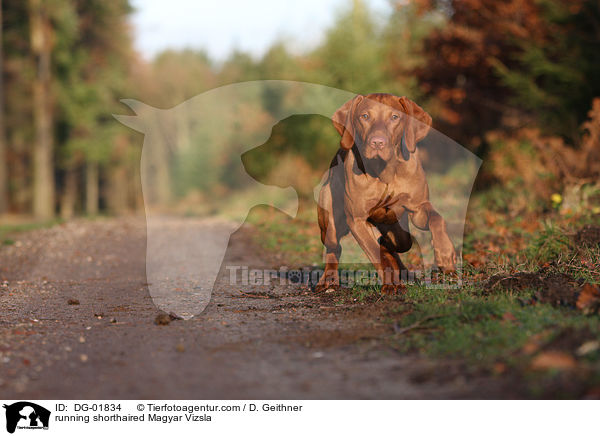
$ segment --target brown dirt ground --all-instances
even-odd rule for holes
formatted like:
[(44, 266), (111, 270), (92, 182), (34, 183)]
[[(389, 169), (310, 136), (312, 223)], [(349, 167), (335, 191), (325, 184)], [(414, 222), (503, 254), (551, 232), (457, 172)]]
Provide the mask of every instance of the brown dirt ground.
[[(227, 283), (225, 265), (233, 264), (259, 268), (272, 267), (273, 263), (250, 242), (251, 228), (245, 225), (232, 236), (210, 304), (203, 313), (187, 321), (174, 320), (164, 326), (154, 322), (159, 313), (148, 292), (145, 270), (146, 227), (143, 218), (90, 220), (77, 220), (49, 229), (37, 230), (12, 236), (16, 244), (0, 248), (0, 322), (0, 396), (6, 399), (70, 398), (75, 399), (239, 399), (243, 398), (284, 399), (337, 399), (506, 398), (512, 395), (502, 387), (501, 380), (487, 376), (464, 377), (464, 371), (445, 371), (451, 362), (440, 365), (417, 356), (400, 353), (389, 345), (394, 326), (384, 321), (387, 306), (385, 299), (374, 302), (336, 307), (301, 285), (233, 286)], [(80, 304), (69, 304), (70, 299), (78, 300)], [(256, 298), (267, 294), (274, 298)]]

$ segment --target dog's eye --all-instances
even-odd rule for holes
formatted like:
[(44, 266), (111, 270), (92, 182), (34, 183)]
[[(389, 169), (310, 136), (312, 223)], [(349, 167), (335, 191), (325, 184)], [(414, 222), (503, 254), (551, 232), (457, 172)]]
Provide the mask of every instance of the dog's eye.
[(361, 117), (362, 118), (365, 120), (368, 120), (369, 118), (369, 114), (365, 113), (366, 114), (362, 114)]
[(393, 114), (391, 118), (393, 121), (397, 121), (399, 119), (399, 115), (395, 114)]

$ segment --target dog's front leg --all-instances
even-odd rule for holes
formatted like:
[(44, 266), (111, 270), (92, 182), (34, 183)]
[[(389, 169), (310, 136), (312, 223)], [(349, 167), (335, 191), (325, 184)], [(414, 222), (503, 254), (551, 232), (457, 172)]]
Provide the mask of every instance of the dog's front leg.
[[(321, 231), (321, 240), (326, 249), (325, 262), (325, 269), (323, 275), (320, 279), (315, 288), (315, 292), (321, 292), (330, 289), (337, 289), (340, 285), (339, 281), (338, 264), (341, 253), (340, 236), (344, 234), (344, 230), (340, 229), (341, 225), (337, 225), (333, 215), (334, 215), (318, 205), (318, 220)], [(328, 197), (321, 191), (320, 200)], [(331, 210), (331, 203), (329, 204)], [(342, 224), (345, 226), (345, 222)]]
[(432, 235), (432, 241), (434, 252), (435, 263), (445, 272), (451, 272), (456, 270), (456, 253), (453, 245), (448, 235), (445, 221), (442, 217), (433, 207), (429, 201), (427, 201), (418, 206), (410, 215), (412, 223), (418, 228), (422, 230), (430, 230)]
[(366, 218), (362, 219), (353, 218), (348, 220), (348, 225), (352, 234), (375, 268), (382, 283), (381, 293), (386, 294), (395, 294), (405, 289), (400, 279), (400, 268), (393, 253), (390, 253), (384, 246), (380, 245), (367, 222)]

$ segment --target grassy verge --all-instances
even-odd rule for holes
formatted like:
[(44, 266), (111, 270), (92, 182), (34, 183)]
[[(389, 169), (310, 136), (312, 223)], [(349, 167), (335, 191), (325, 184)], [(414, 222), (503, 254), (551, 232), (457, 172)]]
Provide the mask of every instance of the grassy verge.
[(264, 207), (254, 208), (248, 216), (247, 221), (252, 224), (257, 230), (254, 241), (267, 251), (275, 252), (282, 255), (284, 262), (297, 266), (320, 264), (322, 260), (322, 249), (317, 222), (316, 209), (303, 205), (294, 219), (274, 209)]
[[(500, 211), (473, 216), (467, 226), (464, 250), (464, 286), (459, 289), (432, 289), (422, 284), (409, 284), (403, 297), (387, 297), (386, 321), (390, 326), (390, 336), (385, 339), (391, 346), (402, 351), (419, 353), (441, 363), (449, 360), (462, 362), (463, 376), (473, 373), (505, 378), (514, 388), (515, 397), (550, 397), (554, 398), (593, 397), (600, 395), (600, 317), (596, 305), (592, 311), (585, 312), (577, 308), (576, 301), (585, 283), (593, 290), (600, 281), (600, 249), (594, 227), (600, 224), (599, 216), (563, 216), (554, 211), (544, 215), (532, 215), (513, 218)], [(298, 266), (321, 261), (322, 249), (315, 217), (308, 210), (294, 221), (277, 214), (262, 213), (253, 218), (258, 230), (257, 240), (268, 250), (278, 250), (288, 262)], [(336, 304), (370, 304), (380, 299), (379, 286), (361, 286), (357, 285), (328, 296)], [(494, 277), (506, 278), (507, 286), (498, 286)]]
[(12, 235), (23, 232), (39, 229), (52, 227), (63, 222), (62, 220), (58, 219), (43, 221), (33, 221), (20, 223), (10, 224), (0, 224), (0, 243), (5, 246), (12, 245), (16, 242), (12, 239)]

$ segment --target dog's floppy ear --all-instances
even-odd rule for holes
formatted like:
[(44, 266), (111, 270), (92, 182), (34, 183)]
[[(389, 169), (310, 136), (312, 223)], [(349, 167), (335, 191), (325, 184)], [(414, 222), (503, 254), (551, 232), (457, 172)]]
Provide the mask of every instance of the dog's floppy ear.
[(357, 106), (365, 97), (361, 95), (358, 95), (347, 102), (336, 111), (332, 117), (333, 125), (341, 136), (340, 145), (345, 150), (351, 149), (354, 143), (354, 113)]
[(402, 111), (408, 115), (404, 131), (404, 141), (409, 152), (413, 153), (416, 149), (416, 144), (424, 138), (426, 137), (429, 132), (432, 122), (431, 116), (415, 103), (406, 97), (400, 97), (399, 102), (402, 108)]

